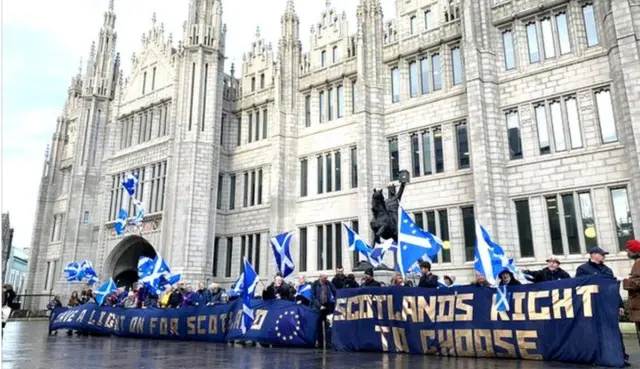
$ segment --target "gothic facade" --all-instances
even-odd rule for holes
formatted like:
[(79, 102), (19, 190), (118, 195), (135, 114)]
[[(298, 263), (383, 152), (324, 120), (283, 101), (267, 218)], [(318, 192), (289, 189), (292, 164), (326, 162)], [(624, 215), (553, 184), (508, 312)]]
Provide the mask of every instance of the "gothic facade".
[[(125, 281), (133, 279), (138, 256), (160, 253), (187, 282), (218, 281), (228, 285), (239, 275), (242, 257), (247, 257), (266, 280), (276, 273), (268, 237), (294, 229), (293, 252), (298, 271), (313, 276), (341, 265), (351, 270), (356, 258), (348, 250), (340, 223), (346, 222), (369, 241), (370, 199), (373, 190), (397, 181), (399, 170), (408, 170), (411, 176), (402, 204), (423, 227), (448, 242), (433, 267), (437, 274), (450, 273), (463, 283), (473, 279), (474, 222), (476, 218), (523, 268), (539, 267), (551, 253), (559, 256), (569, 273), (585, 260), (587, 249), (597, 245), (611, 252), (608, 261), (618, 275), (626, 274), (630, 264), (623, 252), (625, 241), (634, 237), (634, 220), (640, 219), (640, 105), (636, 103), (640, 86), (640, 7), (630, 0), (395, 0), (395, 14), (384, 19), (379, 0), (359, 0), (355, 28), (350, 28), (344, 13), (329, 4), (313, 26), (307, 50), (303, 52), (293, 0), (288, 1), (281, 19), (281, 39), (273, 46), (257, 33), (238, 71), (224, 72), (226, 28), (220, 0), (191, 0), (182, 38), (176, 45), (154, 18), (151, 30), (143, 37), (142, 50), (132, 57), (132, 72), (126, 79), (121, 75), (116, 50), (115, 13), (111, 4), (84, 71), (73, 78), (43, 172), (31, 250), (28, 290), (34, 293), (51, 290), (65, 295), (79, 286), (65, 282), (61, 269), (70, 261), (92, 260), (100, 276)], [(119, 209), (131, 203), (119, 183), (127, 172), (141, 176), (137, 194), (147, 210), (142, 226), (117, 237), (113, 226)]]

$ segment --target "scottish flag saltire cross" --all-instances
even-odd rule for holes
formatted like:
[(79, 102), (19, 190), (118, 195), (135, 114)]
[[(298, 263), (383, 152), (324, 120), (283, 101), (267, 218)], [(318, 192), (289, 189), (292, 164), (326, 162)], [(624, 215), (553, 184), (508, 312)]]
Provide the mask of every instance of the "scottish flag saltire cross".
[(84, 260), (80, 265), (80, 270), (78, 278), (78, 280), (83, 280), (81, 279), (87, 278), (87, 283), (88, 285), (92, 285), (98, 281), (98, 277), (97, 274), (94, 269), (91, 262), (87, 260)]
[(66, 280), (69, 282), (76, 281), (80, 271), (80, 267), (78, 263), (74, 262), (70, 262), (64, 269), (64, 273), (66, 273)]
[(347, 237), (348, 247), (349, 251), (357, 251), (366, 258), (367, 262), (368, 262), (374, 267), (378, 267), (380, 264), (382, 259), (383, 253), (379, 252), (374, 256), (374, 249), (370, 248), (360, 237), (357, 233), (344, 223), (342, 223), (347, 233)]
[(497, 286), (499, 282), (498, 277), (501, 272), (505, 270), (511, 271), (515, 275), (521, 278), (525, 276), (520, 269), (516, 267), (514, 260), (507, 257), (502, 247), (493, 241), (485, 228), (476, 221), (476, 236), (475, 259), (474, 265), (476, 270), (486, 278), (488, 283), (492, 286)]
[(270, 241), (276, 262), (276, 265), (283, 278), (285, 278), (293, 273), (295, 267), (290, 250), (290, 245), (294, 232), (290, 231), (271, 237)]
[(172, 275), (168, 265), (164, 259), (158, 255), (153, 259), (144, 256), (139, 259), (138, 268), (139, 279), (143, 284), (151, 289), (154, 293), (158, 294), (165, 290), (165, 285), (177, 283), (180, 280), (181, 274)]
[(123, 208), (119, 210), (118, 217), (115, 221), (114, 224), (114, 228), (116, 232), (117, 235), (121, 235), (125, 232), (127, 223), (128, 215), (128, 211)]
[(115, 283), (111, 277), (108, 282), (106, 282), (99, 287), (98, 288), (95, 293), (96, 295), (96, 301), (99, 307), (103, 304), (104, 299), (112, 293), (117, 291), (117, 288)]
[(297, 287), (297, 290), (296, 295), (299, 295), (305, 298), (310, 301), (312, 300), (312, 296), (311, 285), (310, 283), (304, 283), (306, 284)]
[(241, 328), (243, 335), (252, 326), (254, 319), (254, 313), (251, 307), (251, 300), (253, 299), (257, 285), (260, 281), (258, 276), (251, 264), (245, 256), (244, 261), (243, 283), (242, 290), (242, 304), (243, 316)]
[(426, 260), (430, 261), (437, 257), (438, 252), (441, 250), (443, 242), (436, 236), (426, 231), (422, 230), (404, 210), (400, 205), (398, 211), (398, 248), (396, 253), (398, 268), (404, 277), (407, 272), (415, 269), (416, 265), (421, 261)]
[(131, 173), (127, 173), (124, 180), (122, 181), (122, 185), (130, 196), (134, 196), (135, 195), (136, 187), (139, 181), (139, 178)]
[(244, 281), (244, 273), (241, 273), (239, 277), (236, 279), (228, 293), (230, 297), (233, 297), (240, 296), (242, 292), (242, 288)]
[(511, 294), (507, 290), (507, 286), (503, 285), (502, 286), (498, 286), (496, 296), (495, 307), (497, 312), (507, 312), (510, 310), (510, 306), (509, 302), (511, 298)]

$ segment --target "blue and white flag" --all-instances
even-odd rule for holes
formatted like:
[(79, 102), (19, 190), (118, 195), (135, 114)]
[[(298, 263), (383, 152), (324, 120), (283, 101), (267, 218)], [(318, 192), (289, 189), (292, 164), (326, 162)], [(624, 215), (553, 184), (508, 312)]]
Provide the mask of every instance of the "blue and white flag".
[(127, 223), (128, 215), (128, 211), (123, 208), (119, 210), (118, 217), (115, 221), (114, 224), (114, 228), (116, 232), (117, 235), (121, 235), (125, 233)]
[(286, 232), (272, 237), (270, 241), (275, 258), (278, 271), (282, 274), (282, 278), (285, 278), (293, 273), (295, 266), (291, 256), (290, 247), (291, 240), (294, 232)]
[(253, 299), (257, 285), (260, 281), (258, 275), (245, 256), (244, 261), (243, 283), (242, 290), (242, 305), (243, 310), (242, 331), (243, 335), (252, 326), (254, 319), (254, 313), (251, 307), (251, 300)]
[(496, 307), (496, 311), (501, 312), (506, 312), (510, 311), (510, 306), (509, 302), (511, 298), (511, 294), (507, 290), (507, 285), (497, 286), (496, 297), (495, 305)]
[(244, 273), (241, 273), (239, 277), (236, 279), (228, 293), (229, 297), (236, 297), (241, 295), (244, 281)]
[(66, 272), (66, 280), (69, 282), (76, 281), (80, 272), (80, 268), (79, 264), (75, 262), (70, 262), (63, 270), (65, 274)]
[(97, 274), (94, 269), (91, 262), (87, 260), (85, 260), (81, 262), (80, 266), (80, 270), (78, 274), (78, 280), (82, 281), (85, 277), (87, 279), (87, 283), (88, 285), (92, 285), (98, 281), (98, 277)]
[(379, 252), (374, 255), (374, 249), (370, 248), (360, 237), (357, 233), (344, 223), (342, 223), (347, 233), (347, 237), (348, 247), (349, 251), (357, 251), (366, 258), (366, 261), (374, 267), (378, 267), (382, 263), (383, 252)]
[(311, 285), (310, 283), (306, 283), (297, 287), (296, 296), (301, 296), (310, 301), (312, 300), (312, 294)]
[(476, 220), (476, 236), (475, 259), (474, 267), (476, 271), (483, 275), (491, 286), (497, 286), (499, 283), (499, 274), (505, 270), (511, 271), (515, 275), (522, 275), (522, 273), (515, 265), (513, 259), (508, 259), (502, 247), (493, 241), (487, 231)]
[(422, 260), (430, 261), (436, 258), (439, 251), (441, 250), (443, 242), (436, 236), (426, 231), (422, 230), (404, 210), (400, 205), (398, 212), (398, 242), (399, 246), (396, 254), (398, 267), (403, 276), (408, 272), (415, 269), (416, 265)]
[(117, 288), (115, 283), (111, 277), (108, 281), (103, 284), (95, 291), (96, 299), (98, 306), (102, 306), (104, 299), (112, 293), (117, 291)]
[(149, 288), (150, 291), (153, 291), (156, 295), (165, 290), (166, 285), (173, 284), (180, 280), (181, 275), (172, 275), (168, 265), (163, 258), (158, 255), (153, 259), (144, 256), (139, 259), (138, 266), (139, 281)]
[(122, 185), (130, 196), (134, 196), (136, 191), (136, 187), (139, 181), (139, 180), (138, 176), (134, 175), (131, 173), (127, 173), (124, 180), (122, 181)]

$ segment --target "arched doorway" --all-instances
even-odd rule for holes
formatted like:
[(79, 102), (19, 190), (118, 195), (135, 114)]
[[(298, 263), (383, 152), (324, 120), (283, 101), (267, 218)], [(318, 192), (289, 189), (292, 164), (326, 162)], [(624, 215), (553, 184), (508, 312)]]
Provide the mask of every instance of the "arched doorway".
[(132, 286), (138, 279), (138, 274), (137, 267), (139, 258), (142, 256), (153, 258), (157, 255), (155, 249), (147, 240), (142, 237), (133, 235), (125, 238), (112, 250), (105, 263), (105, 271), (112, 276), (114, 281), (118, 287), (127, 286)]

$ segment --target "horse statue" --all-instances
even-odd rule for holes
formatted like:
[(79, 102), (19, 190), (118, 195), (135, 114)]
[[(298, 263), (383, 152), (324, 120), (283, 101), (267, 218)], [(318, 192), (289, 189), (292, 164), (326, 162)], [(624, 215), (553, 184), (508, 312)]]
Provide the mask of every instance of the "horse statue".
[(382, 189), (378, 190), (374, 188), (371, 205), (372, 215), (373, 215), (370, 226), (374, 234), (371, 247), (375, 247), (375, 245), (381, 243), (381, 239), (393, 239), (397, 244), (397, 228), (399, 203), (401, 199), (406, 183), (402, 183), (398, 192), (396, 194), (396, 186), (392, 184), (387, 187), (388, 196), (385, 201)]

